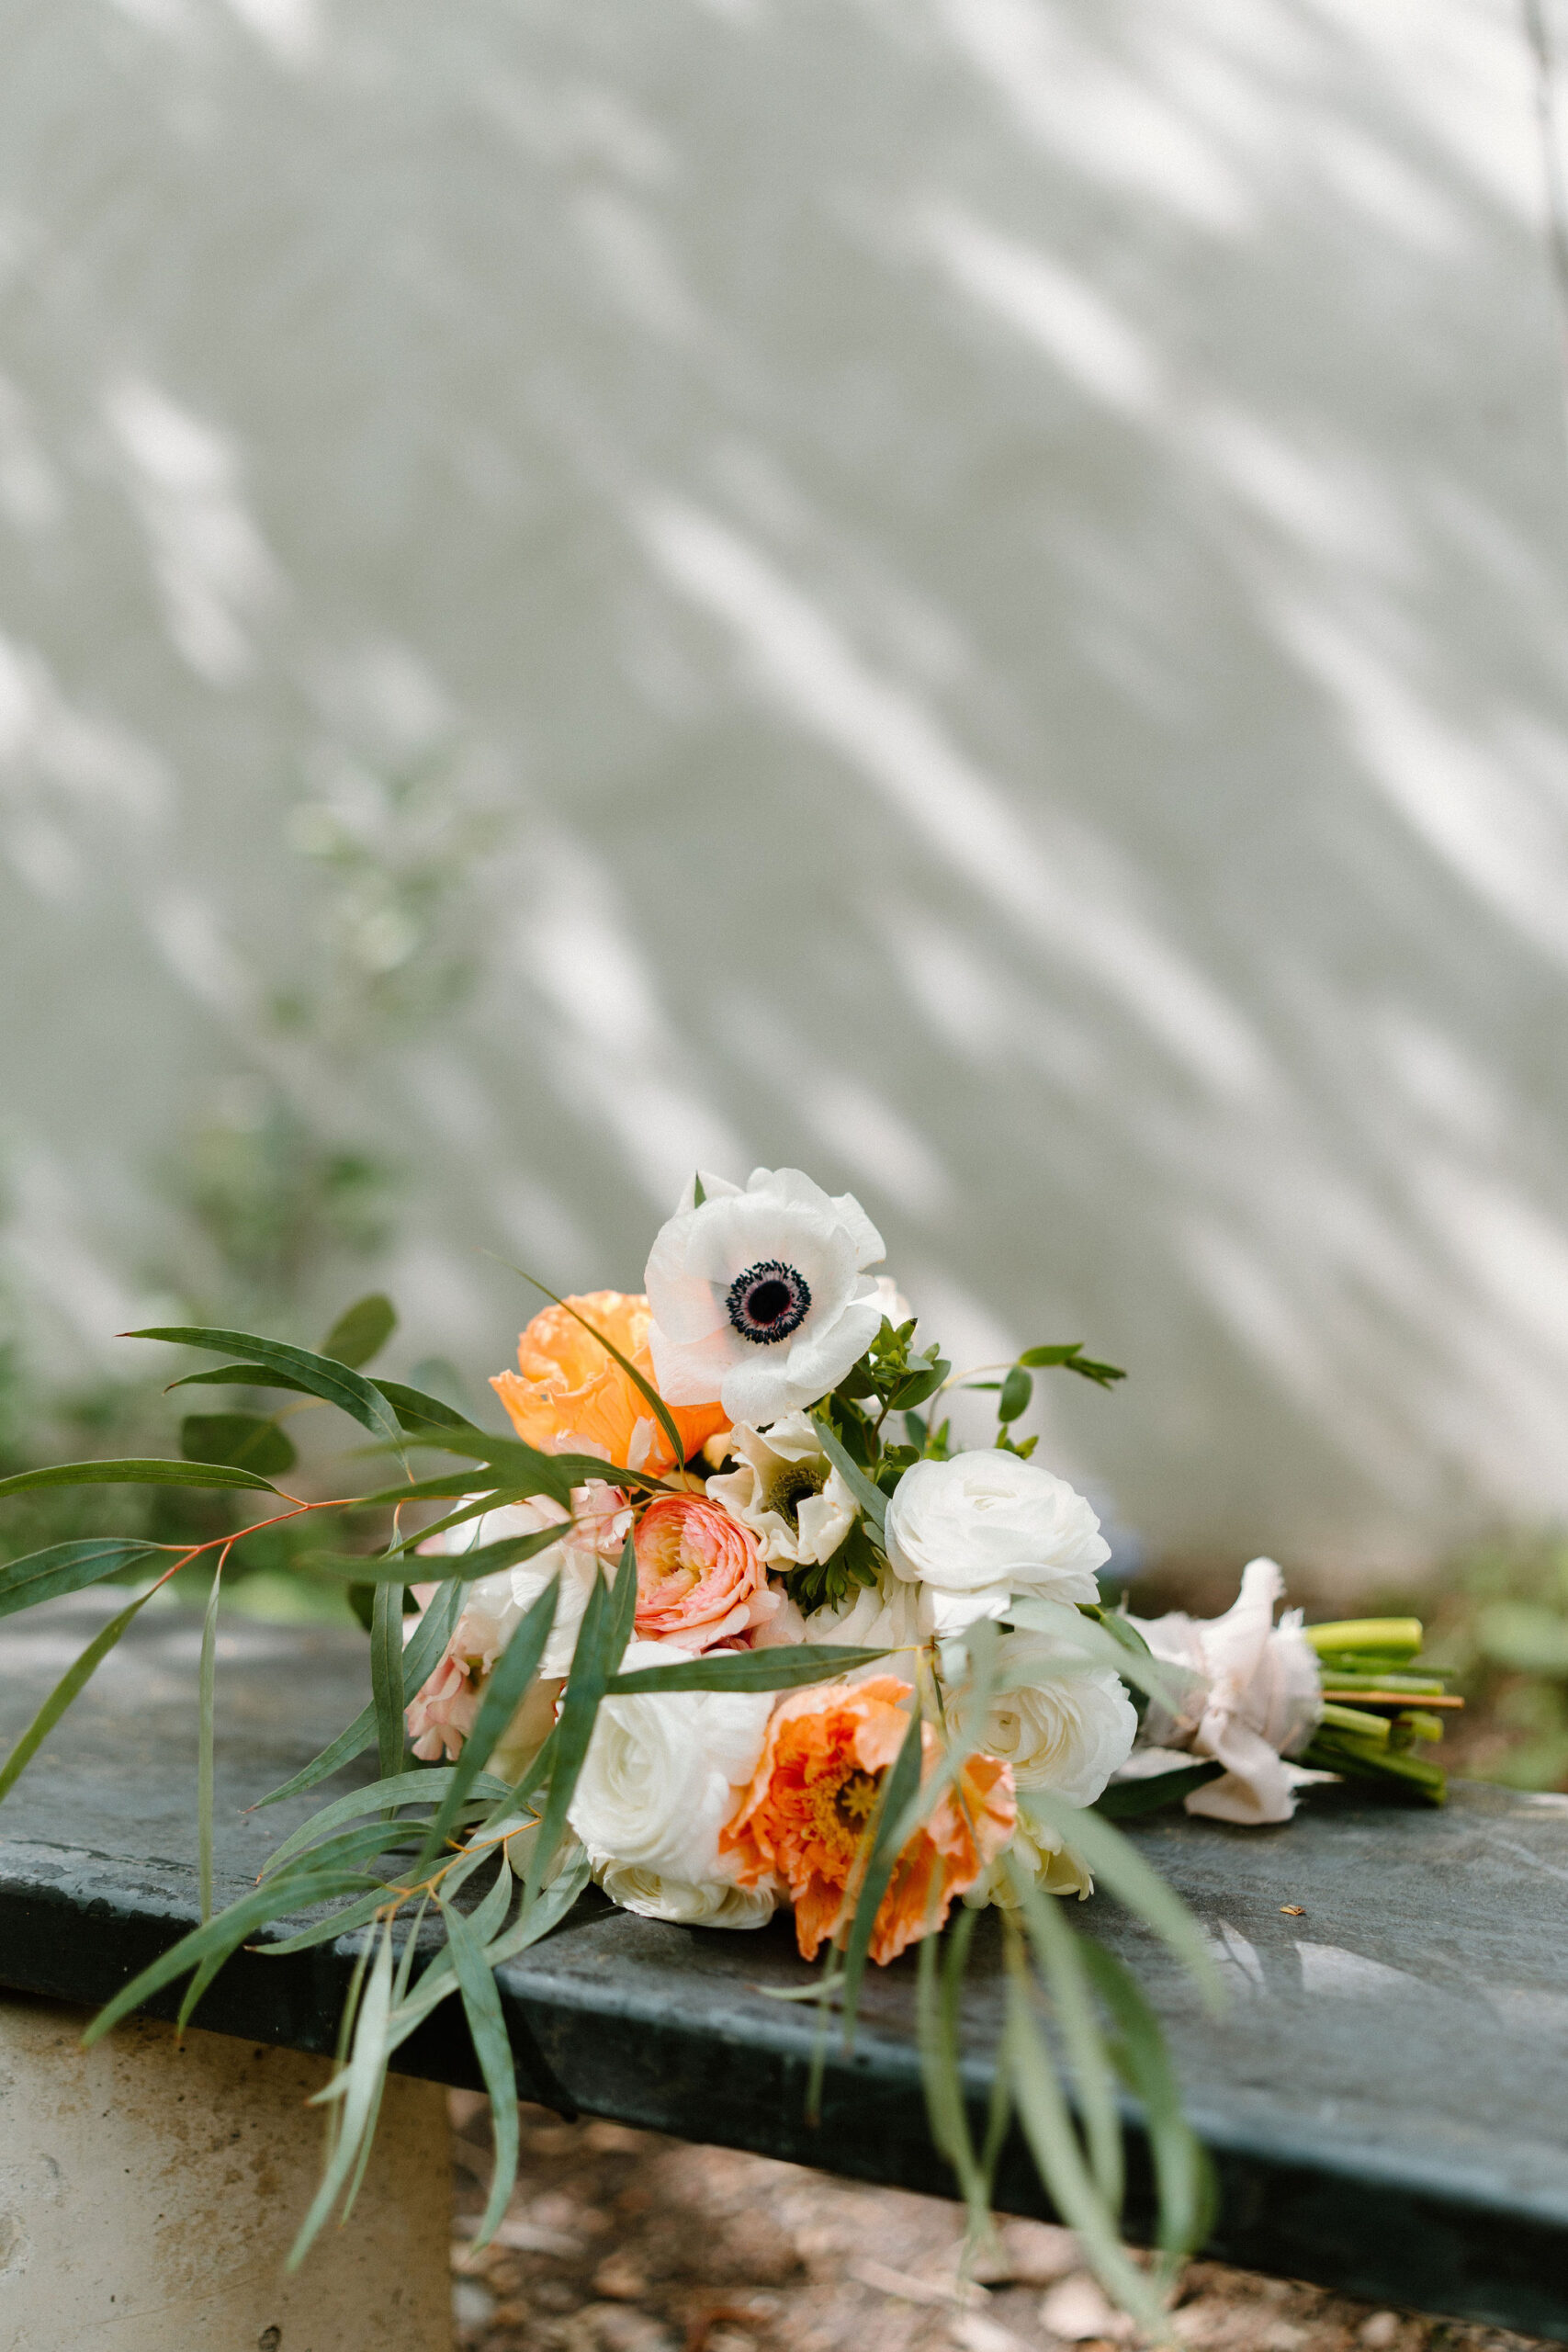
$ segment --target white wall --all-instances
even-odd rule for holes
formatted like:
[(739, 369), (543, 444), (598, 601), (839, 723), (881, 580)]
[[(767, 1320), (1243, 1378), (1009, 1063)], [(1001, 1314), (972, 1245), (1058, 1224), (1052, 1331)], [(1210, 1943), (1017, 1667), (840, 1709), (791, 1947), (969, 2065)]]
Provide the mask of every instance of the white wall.
[[(156, 1227), (146, 1173), (206, 1079), (260, 1068), (334, 1132), (389, 1139), (416, 1171), (397, 1282), (422, 1343), (501, 1362), (518, 1306), (486, 1247), (580, 1286), (637, 1280), (647, 1237), (689, 1165), (794, 1161), (862, 1193), (908, 1287), (961, 1346), (1077, 1337), (1134, 1367), (1125, 1393), (1055, 1397), (1050, 1442), (1158, 1545), (1365, 1562), (1417, 1556), (1485, 1520), (1568, 1509), (1568, 485), (1528, 56), (1512, 0), (6, 0), (0, 7), (0, 801), (13, 1283), (73, 1346), (118, 1322)], [(297, 853), (301, 797), (374, 831), (377, 774), (430, 750), (459, 799), (505, 815), (460, 921), (486, 977), (468, 1010), (402, 1053), (280, 1036), (265, 1005), (308, 961), (321, 894)]]

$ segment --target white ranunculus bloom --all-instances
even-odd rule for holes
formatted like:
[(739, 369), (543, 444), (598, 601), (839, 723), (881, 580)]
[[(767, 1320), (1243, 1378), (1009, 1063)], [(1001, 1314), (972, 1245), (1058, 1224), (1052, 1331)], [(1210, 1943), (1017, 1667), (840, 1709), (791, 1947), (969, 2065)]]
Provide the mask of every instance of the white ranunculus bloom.
[(1148, 1747), (1220, 1761), (1225, 1772), (1189, 1794), (1184, 1803), (1190, 1813), (1247, 1825), (1286, 1821), (1294, 1814), (1296, 1787), (1325, 1777), (1286, 1760), (1308, 1742), (1321, 1713), (1321, 1679), (1314, 1653), (1301, 1628), (1301, 1611), (1290, 1611), (1275, 1626), (1273, 1610), (1284, 1590), (1283, 1576), (1274, 1561), (1260, 1557), (1246, 1566), (1238, 1599), (1230, 1611), (1213, 1621), (1195, 1620), (1179, 1611), (1152, 1621), (1131, 1620), (1156, 1658), (1189, 1671), (1190, 1679), (1171, 1707), (1151, 1701), (1144, 1735)]
[(1067, 1603), (1098, 1600), (1094, 1571), (1111, 1556), (1092, 1509), (1069, 1484), (1036, 1464), (1003, 1451), (963, 1453), (946, 1461), (919, 1461), (904, 1473), (886, 1508), (886, 1554), (897, 1577), (926, 1589), (934, 1632), (947, 1636), (984, 1617), (999, 1617), (1013, 1598), (1028, 1593)]
[[(1021, 1802), (1006, 1860), (1027, 1871), (1042, 1892), (1085, 1900), (1094, 1892), (1093, 1875), (1054, 1827), (1030, 1815)], [(1018, 1900), (1002, 1862), (996, 1863), (984, 1882), (964, 1900), (976, 1907), (987, 1901), (1007, 1909), (1018, 1908)]]
[[(886, 1576), (877, 1584), (854, 1589), (843, 1601), (818, 1609), (804, 1619), (800, 1639), (818, 1645), (877, 1647), (896, 1652), (917, 1648), (928, 1639), (931, 1631), (923, 1592)], [(912, 1660), (895, 1657), (852, 1671), (849, 1679), (891, 1673), (910, 1674)]]
[(1093, 1804), (1131, 1753), (1138, 1730), (1137, 1713), (1120, 1679), (1112, 1669), (1085, 1671), (1064, 1660), (1060, 1645), (1046, 1634), (1017, 1630), (1003, 1635), (997, 1645), (993, 1698), (979, 1739), (981, 1748), (1010, 1765), (1017, 1789), (1043, 1788), (1081, 1807)]
[(729, 1449), (739, 1459), (735, 1471), (707, 1479), (707, 1494), (755, 1533), (763, 1558), (771, 1565), (818, 1564), (830, 1558), (848, 1532), (857, 1508), (848, 1487), (823, 1450), (818, 1426), (802, 1410), (775, 1420), (765, 1432), (739, 1424), (729, 1434)]
[(844, 1376), (881, 1328), (882, 1309), (875, 1285), (863, 1270), (885, 1255), (883, 1239), (852, 1194), (830, 1197), (798, 1170), (754, 1170), (745, 1190), (702, 1170), (703, 1204), (694, 1205), (694, 1183), (655, 1240), (644, 1278), (653, 1319), (649, 1337), (658, 1386), (668, 1403), (684, 1406), (719, 1401), (732, 1420), (759, 1428), (818, 1401)]
[(743, 1929), (765, 1926), (776, 1906), (776, 1895), (767, 1888), (750, 1890), (716, 1881), (695, 1884), (658, 1875), (642, 1865), (607, 1863), (594, 1873), (600, 1885), (616, 1905), (642, 1916), (688, 1925), (703, 1925)]
[[(733, 1884), (733, 1873), (718, 1855), (718, 1832), (735, 1804), (737, 1787), (749, 1781), (761, 1756), (773, 1698), (770, 1693), (682, 1691), (617, 1695), (603, 1699), (568, 1817), (597, 1873), (613, 1865), (685, 1890), (721, 1889)], [(625, 1652), (622, 1672), (689, 1660), (694, 1654), (674, 1643), (633, 1641)], [(717, 1924), (761, 1925), (761, 1917), (716, 1919)]]

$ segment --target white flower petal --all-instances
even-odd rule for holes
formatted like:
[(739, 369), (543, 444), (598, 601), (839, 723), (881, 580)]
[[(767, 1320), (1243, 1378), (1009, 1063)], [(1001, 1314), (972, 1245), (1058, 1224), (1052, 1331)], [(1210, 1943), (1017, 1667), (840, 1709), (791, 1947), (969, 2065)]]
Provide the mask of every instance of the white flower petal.
[[(742, 1193), (730, 1186), (677, 1212), (657, 1237), (644, 1275), (653, 1319), (649, 1338), (660, 1387), (669, 1400), (687, 1405), (719, 1400), (732, 1419), (760, 1425), (817, 1401), (840, 1380), (876, 1333), (881, 1306), (863, 1270), (883, 1253), (882, 1238), (851, 1194), (831, 1198), (798, 1170), (757, 1170)], [(776, 1269), (790, 1306), (752, 1309), (759, 1270)]]

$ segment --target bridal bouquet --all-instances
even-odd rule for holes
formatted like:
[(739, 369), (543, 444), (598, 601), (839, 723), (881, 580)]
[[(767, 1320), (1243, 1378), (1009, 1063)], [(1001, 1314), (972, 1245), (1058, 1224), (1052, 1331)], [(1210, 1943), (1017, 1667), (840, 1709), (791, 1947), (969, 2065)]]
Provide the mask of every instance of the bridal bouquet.
[[(152, 1576), (71, 1668), (0, 1770), (0, 1796), (152, 1591), (203, 1554), (215, 1554), (203, 1648), (198, 1810), (202, 1921), (95, 2020), (94, 2034), (184, 1975), (186, 2018), (231, 1953), (252, 1939), (276, 1952), (349, 1938), (355, 1955), (325, 2174), (296, 2253), (357, 2186), (385, 2066), (440, 2000), (461, 1998), (491, 2095), (498, 2162), (484, 2231), (500, 2222), (515, 2167), (516, 2086), (493, 1972), (554, 1928), (592, 1883), (627, 1911), (702, 1928), (758, 1930), (781, 1908), (851, 2035), (863, 1970), (917, 1947), (920, 2049), (932, 2130), (981, 2228), (1003, 2139), (1016, 2119), (1055, 2203), (1124, 2306), (1158, 2325), (1157, 2285), (1119, 2246), (1122, 2086), (1143, 2106), (1169, 2253), (1201, 2237), (1207, 2186), (1151, 2014), (1129, 1972), (1074, 1926), (1061, 1897), (1088, 1898), (1099, 1875), (1207, 1981), (1211, 1965), (1198, 1928), (1113, 1822), (1163, 1803), (1244, 1824), (1288, 1820), (1304, 1784), (1352, 1775), (1440, 1802), (1442, 1774), (1415, 1752), (1441, 1728), (1442, 1681), (1416, 1670), (1414, 1620), (1303, 1628), (1272, 1562), (1254, 1561), (1224, 1618), (1140, 1620), (1104, 1605), (1096, 1578), (1110, 1555), (1093, 1510), (1016, 1434), (1039, 1370), (1055, 1366), (1107, 1388), (1122, 1375), (1072, 1344), (1029, 1348), (1015, 1362), (957, 1375), (877, 1266), (884, 1243), (859, 1204), (788, 1170), (755, 1172), (744, 1188), (704, 1171), (652, 1243), (643, 1291), (556, 1297), (522, 1332), (517, 1366), (491, 1381), (511, 1430), (497, 1436), (432, 1395), (364, 1373), (394, 1323), (385, 1301), (361, 1301), (315, 1352), (247, 1333), (180, 1326), (135, 1334), (230, 1357), (177, 1383), (286, 1393), (345, 1412), (400, 1471), (367, 1494), (301, 1498), (276, 1483), (297, 1460), (280, 1414), (237, 1411), (186, 1419), (181, 1461), (73, 1464), (0, 1481), (0, 1490), (104, 1478), (209, 1485), (271, 1498), (248, 1528), (184, 1551), (109, 1538), (56, 1545), (0, 1570), (0, 1614), (116, 1575)], [(213, 1914), (211, 1807), (218, 1601), (225, 1561), (248, 1534), (304, 1514), (387, 1513), (376, 1552), (324, 1548), (300, 1564), (360, 1595), (370, 1634), (370, 1704), (268, 1804), (319, 1785), (373, 1747), (379, 1768), (282, 1839), (254, 1891)], [(989, 2118), (976, 2131), (957, 2063), (962, 1989), (978, 1915), (997, 1910), (1008, 2000)], [(989, 1443), (955, 1444), (948, 1399), (979, 1390), (995, 1403)], [(460, 1466), (418, 1477), (420, 1451)]]

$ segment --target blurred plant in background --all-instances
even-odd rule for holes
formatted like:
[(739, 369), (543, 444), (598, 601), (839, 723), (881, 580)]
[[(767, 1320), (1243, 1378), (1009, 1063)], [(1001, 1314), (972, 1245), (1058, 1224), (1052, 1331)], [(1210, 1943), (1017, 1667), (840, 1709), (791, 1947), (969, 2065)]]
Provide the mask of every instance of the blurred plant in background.
[[(466, 1000), (483, 965), (474, 942), (478, 872), (502, 837), (502, 812), (480, 801), (450, 750), (385, 774), (343, 752), (334, 752), (287, 811), (284, 834), (302, 864), (310, 936), (300, 975), (269, 993), (254, 1065), (219, 1080), (188, 1113), (153, 1179), (173, 1213), (169, 1242), (138, 1277), (175, 1319), (221, 1326), (270, 1329), (317, 1343), (316, 1323), (366, 1286), (366, 1272), (395, 1239), (401, 1170), (376, 1146), (321, 1131), (290, 1095), (273, 1047), (292, 1043), (345, 1073), (448, 1019)], [(18, 1300), (0, 1293), (0, 1475), (56, 1461), (167, 1453), (175, 1420), (155, 1376), (51, 1382), (39, 1373)], [(200, 1543), (235, 1524), (232, 1498), (200, 1489), (85, 1487), (44, 1491), (16, 1502), (0, 1536), (0, 1559), (110, 1529), (160, 1542)], [(230, 1589), (235, 1604), (286, 1615), (344, 1614), (343, 1589), (310, 1586), (294, 1575), (293, 1540), (282, 1530), (273, 1549), (253, 1538)], [(441, 1367), (423, 1366), (431, 1385), (441, 1387)]]
[(500, 844), (505, 813), (481, 797), (450, 751), (440, 751), (388, 775), (338, 753), (290, 809), (286, 827), (289, 847), (315, 871), (317, 969), (310, 980), (275, 991), (270, 1011), (280, 1031), (305, 1034), (339, 1051), (372, 1047), (450, 1015), (470, 994), (482, 966), (473, 948), (470, 919), (477, 872)]
[(1427, 1609), (1430, 1631), (1427, 1654), (1433, 1663), (1452, 1669), (1468, 1705), (1455, 1741), (1456, 1769), (1475, 1777), (1528, 1789), (1568, 1788), (1568, 1532), (1558, 1530), (1533, 1535), (1502, 1535), (1458, 1559)]

